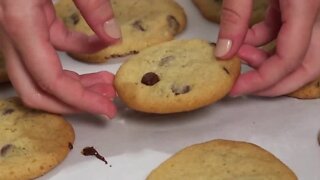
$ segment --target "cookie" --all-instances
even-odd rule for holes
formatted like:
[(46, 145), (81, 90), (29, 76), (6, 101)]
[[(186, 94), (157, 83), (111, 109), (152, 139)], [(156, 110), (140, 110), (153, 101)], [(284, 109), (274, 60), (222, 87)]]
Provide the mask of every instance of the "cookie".
[[(200, 11), (203, 17), (204, 17), (210, 21), (218, 23), (220, 23), (220, 17), (221, 13), (222, 3), (223, 0), (192, 0), (193, 2)], [(253, 5), (252, 16), (250, 20), (250, 25), (252, 25), (263, 20), (264, 18), (265, 12), (268, 6), (268, 1), (266, 0), (256, 0), (258, 1), (253, 1)]]
[(297, 180), (297, 178), (293, 171), (289, 169), (286, 165), (273, 155), (264, 149), (254, 144), (243, 142), (227, 140), (214, 140), (207, 142), (190, 146), (180, 151), (161, 164), (160, 166), (153, 170), (146, 180), (272, 180)]
[(288, 94), (287, 96), (300, 99), (315, 99), (320, 98), (320, 78), (319, 78), (315, 80), (298, 89), (293, 92)]
[(9, 80), (6, 70), (5, 65), (5, 61), (3, 56), (1, 52), (0, 54), (0, 83), (6, 82), (10, 81)]
[[(98, 63), (104, 62), (111, 57), (119, 57), (131, 54), (135, 54), (147, 47), (173, 39), (175, 35), (183, 31), (186, 25), (186, 17), (183, 8), (173, 0), (142, 0), (138, 1), (126, 0), (111, 0), (111, 1), (115, 16), (120, 26), (122, 33), (122, 42), (110, 46), (96, 53), (88, 54), (68, 53), (74, 58), (85, 62)], [(56, 5), (57, 13), (69, 27), (78, 31), (88, 34), (93, 34), (93, 32), (73, 4), (71, 0), (61, 0)]]
[(25, 107), (18, 98), (11, 98), (4, 100), (0, 100), (0, 171), (1, 169), (0, 179), (11, 180), (16, 180), (33, 179), (42, 175), (49, 171), (63, 161), (71, 149), (75, 137), (73, 129), (69, 123), (64, 120), (61, 116), (31, 109)]
[(121, 65), (115, 76), (115, 87), (120, 98), (131, 108), (139, 111), (153, 113), (158, 113), (162, 114), (188, 111), (209, 105), (227, 95), (234, 83), (240, 71), (240, 62), (238, 58), (218, 61), (215, 57), (214, 52), (214, 45), (202, 40), (192, 39), (194, 40), (175, 40), (157, 45), (146, 49), (131, 58)]

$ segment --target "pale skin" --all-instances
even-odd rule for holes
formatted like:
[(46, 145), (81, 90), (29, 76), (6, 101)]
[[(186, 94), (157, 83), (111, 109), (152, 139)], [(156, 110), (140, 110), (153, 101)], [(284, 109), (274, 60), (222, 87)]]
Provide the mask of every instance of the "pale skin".
[[(33, 108), (64, 114), (81, 112), (85, 112), (103, 115), (112, 118), (116, 115), (116, 108), (112, 100), (117, 95), (112, 85), (114, 75), (108, 72), (101, 72), (80, 75), (71, 71), (63, 70), (56, 50), (76, 52), (92, 52), (121, 40), (121, 33), (113, 17), (112, 9), (108, 0), (73, 0), (96, 35), (90, 36), (68, 30), (56, 16), (51, 0), (0, 0), (0, 39), (3, 53), (5, 57), (10, 79), (17, 93), (25, 104)], [(247, 64), (254, 68), (252, 71), (242, 74), (238, 79), (230, 94), (232, 96), (248, 95), (271, 96), (279, 96), (290, 92), (320, 76), (320, 21), (319, 14), (320, 0), (311, 0), (307, 2), (299, 0), (270, 0), (270, 6), (265, 20), (248, 29), (248, 23), (251, 11), (252, 0), (224, 0), (219, 38), (217, 45), (217, 56), (223, 59), (227, 59), (238, 54)], [(274, 54), (269, 54), (256, 47), (266, 44), (277, 37), (277, 48)]]
[[(221, 21), (221, 27), (219, 35), (218, 48), (217, 56), (226, 59), (238, 54), (253, 70), (249, 72), (244, 73), (239, 77), (230, 93), (231, 96), (251, 95), (266, 96), (280, 96), (291, 92), (297, 89), (320, 76), (320, 18), (319, 14), (320, 0), (311, 0), (307, 2), (299, 0), (270, 0), (270, 5), (265, 20), (249, 28), (248, 23), (251, 11), (252, 0), (224, 0)], [(276, 39), (276, 51), (271, 55), (256, 47), (266, 44), (274, 39)]]
[(74, 52), (93, 52), (121, 40), (121, 33), (114, 19), (110, 3), (108, 0), (73, 0), (90, 26), (95, 31), (96, 35), (92, 36), (87, 36), (78, 32), (71, 31), (66, 28), (61, 20), (56, 16), (53, 4), (51, 0), (0, 0), (0, 38), (3, 53), (5, 57), (8, 73), (11, 81), (17, 93), (25, 104), (33, 108), (44, 110), (55, 113), (67, 114), (72, 113), (85, 112), (97, 114), (112, 118), (116, 115), (116, 108), (112, 100), (117, 95), (112, 85), (113, 81), (114, 75), (108, 72), (100, 72), (80, 75), (71, 71), (63, 70), (58, 56), (56, 50), (60, 50)]

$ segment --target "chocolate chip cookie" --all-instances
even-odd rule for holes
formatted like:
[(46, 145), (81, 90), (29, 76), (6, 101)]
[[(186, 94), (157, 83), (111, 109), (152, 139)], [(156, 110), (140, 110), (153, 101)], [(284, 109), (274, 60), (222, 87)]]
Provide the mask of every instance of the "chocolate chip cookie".
[(236, 57), (229, 60), (216, 60), (214, 53), (215, 45), (202, 40), (192, 39), (194, 40), (175, 40), (150, 47), (142, 51), (137, 55), (127, 60), (119, 69), (116, 74), (115, 81), (115, 87), (120, 98), (131, 108), (139, 111), (153, 113), (171, 113), (188, 111), (200, 108), (208, 105), (226, 96), (233, 85), (240, 71), (240, 61)]
[(287, 96), (296, 98), (301, 99), (315, 99), (320, 98), (320, 78), (319, 78), (315, 80), (298, 89), (293, 92), (288, 94)]
[(4, 100), (0, 100), (0, 180), (16, 180), (33, 179), (43, 175), (63, 161), (69, 152), (75, 139), (74, 131), (70, 124), (65, 120), (61, 116), (31, 109), (25, 107), (18, 98), (11, 98)]
[[(183, 31), (186, 25), (186, 17), (183, 8), (173, 0), (111, 0), (112, 6), (114, 11), (115, 17), (119, 24), (122, 32), (122, 42), (110, 46), (96, 53), (88, 54), (68, 53), (74, 58), (85, 62), (98, 63), (103, 62), (112, 57), (119, 57), (131, 54), (135, 54), (147, 47), (173, 39), (175, 35)], [(69, 27), (78, 31), (88, 34), (93, 34), (93, 32), (87, 24), (74, 5), (73, 5), (72, 0), (60, 0), (56, 5), (57, 13)]]
[(214, 140), (204, 143), (192, 145), (178, 152), (160, 165), (160, 166), (153, 170), (146, 180), (272, 180), (296, 180), (298, 179), (292, 170), (288, 167), (276, 157), (264, 149), (254, 144), (245, 142), (226, 140), (221, 140)]
[[(222, 6), (222, 1), (224, 0), (192, 0), (193, 2), (197, 7), (200, 11), (203, 17), (204, 17), (210, 21), (218, 23), (220, 23), (220, 19)], [(265, 12), (267, 8), (268, 4), (268, 1), (266, 0), (257, 0), (252, 2), (255, 2), (253, 3), (252, 16), (250, 20), (250, 24), (252, 25), (264, 19)]]

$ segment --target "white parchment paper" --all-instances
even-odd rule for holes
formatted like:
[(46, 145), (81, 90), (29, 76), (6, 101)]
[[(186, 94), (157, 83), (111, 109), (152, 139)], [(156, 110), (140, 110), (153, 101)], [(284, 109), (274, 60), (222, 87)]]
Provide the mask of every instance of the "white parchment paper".
[[(118, 115), (115, 119), (108, 121), (100, 117), (87, 115), (70, 116), (66, 117), (75, 129), (76, 137), (74, 148), (66, 159), (55, 169), (39, 179), (44, 180), (68, 180), (72, 179), (83, 180), (144, 180), (148, 173), (166, 159), (176, 152), (189, 145), (203, 142), (218, 138), (245, 141), (257, 144), (275, 155), (292, 169), (301, 180), (320, 180), (320, 147), (317, 141), (317, 134), (320, 129), (320, 100), (299, 100), (287, 97), (269, 98), (239, 97), (241, 98), (227, 98), (217, 103), (202, 109), (188, 113), (169, 115), (150, 115), (142, 113), (134, 112), (118, 101), (119, 111)], [(185, 9), (188, 16), (188, 26), (184, 33), (178, 36), (178, 39), (199, 38), (216, 42), (218, 26), (203, 19), (199, 13), (189, 0), (177, 0)], [(74, 60), (64, 54), (60, 53), (64, 68), (83, 73), (88, 73), (103, 70), (107, 70), (115, 73), (118, 68), (125, 58), (113, 59), (102, 65), (86, 64)], [(107, 165), (93, 157), (86, 157), (81, 154), (81, 149), (87, 146), (94, 146), (101, 154), (105, 156), (109, 164)], [(9, 84), (0, 86), (0, 98), (16, 95)]]

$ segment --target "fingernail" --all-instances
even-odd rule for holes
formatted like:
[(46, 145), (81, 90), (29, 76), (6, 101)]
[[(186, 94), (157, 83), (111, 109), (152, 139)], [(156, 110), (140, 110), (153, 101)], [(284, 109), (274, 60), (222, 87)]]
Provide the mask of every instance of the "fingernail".
[(102, 114), (99, 116), (107, 120), (111, 120), (111, 118), (109, 116)]
[(119, 26), (114, 18), (113, 18), (109, 20), (104, 23), (104, 29), (106, 33), (106, 34), (112, 38), (117, 39), (121, 38), (121, 31), (120, 26)]
[(217, 43), (217, 44), (216, 48), (215, 53), (217, 57), (222, 57), (227, 54), (230, 50), (232, 46), (232, 41), (228, 39), (219, 39)]

